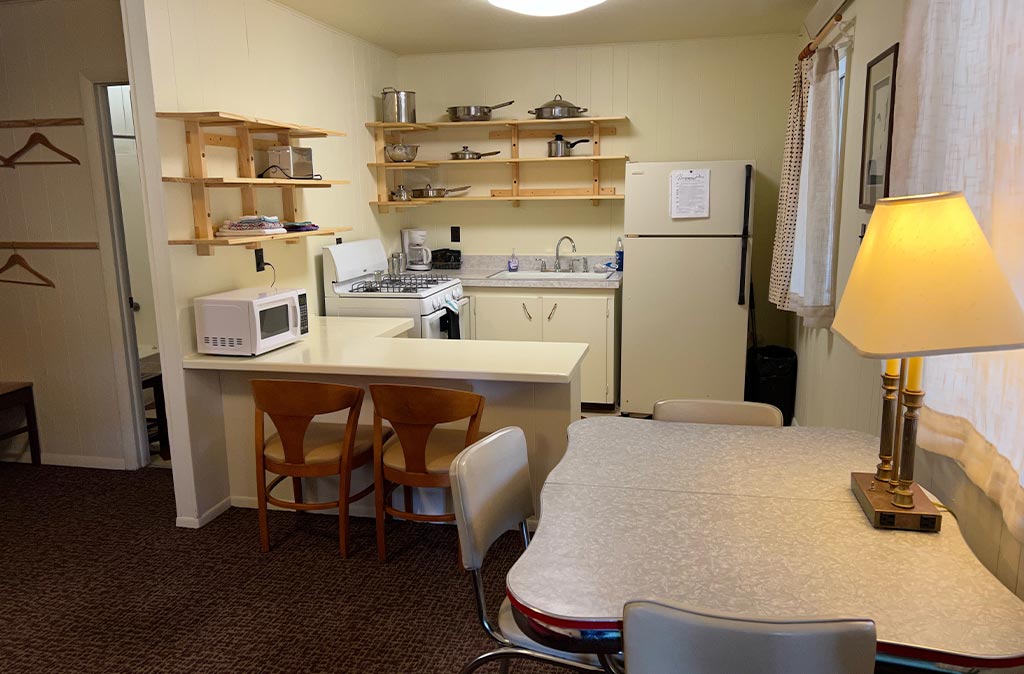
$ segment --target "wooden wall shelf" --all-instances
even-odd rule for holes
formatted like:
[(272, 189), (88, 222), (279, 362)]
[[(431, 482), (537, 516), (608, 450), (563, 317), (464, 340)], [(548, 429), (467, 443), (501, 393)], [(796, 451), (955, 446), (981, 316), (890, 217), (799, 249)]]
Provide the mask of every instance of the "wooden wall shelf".
[(341, 232), (351, 231), (352, 227), (337, 227), (333, 228), (324, 228), (314, 231), (267, 235), (226, 237), (215, 237), (211, 239), (191, 239), (169, 240), (169, 245), (241, 246), (251, 249), (261, 248), (263, 243), (274, 241), (284, 241), (291, 244), (298, 243), (300, 239), (311, 236), (329, 235)]
[(317, 180), (295, 179), (257, 178), (225, 177), (181, 177), (163, 176), (163, 182), (194, 184), (200, 184), (209, 187), (222, 187), (226, 188), (246, 186), (272, 188), (279, 187), (310, 188), (328, 188), (333, 186), (350, 184), (349, 180)]
[[(198, 256), (211, 256), (218, 247), (243, 246), (247, 248), (260, 248), (264, 242), (283, 240), (293, 244), (305, 237), (331, 234), (351, 228), (320, 229), (315, 231), (267, 235), (228, 237), (215, 237), (209, 188), (234, 188), (242, 190), (242, 215), (258, 215), (255, 189), (260, 188), (281, 188), (283, 221), (299, 221), (295, 190), (307, 188), (326, 188), (350, 183), (346, 180), (315, 180), (260, 178), (256, 176), (254, 159), (255, 149), (266, 147), (270, 144), (291, 145), (296, 139), (344, 136), (343, 132), (309, 126), (257, 118), (221, 111), (200, 112), (157, 112), (157, 118), (176, 120), (184, 123), (189, 176), (163, 176), (163, 182), (185, 184), (190, 187), (193, 213), (194, 236), (189, 239), (169, 240), (169, 245), (195, 245)], [(207, 175), (206, 145), (230, 147), (237, 151), (238, 177), (220, 177)], [(233, 135), (218, 133), (212, 134), (204, 132), (204, 127), (227, 127), (235, 129)], [(258, 139), (253, 136), (271, 134), (273, 139)]]
[(623, 200), (626, 196), (622, 194), (578, 194), (574, 195), (535, 195), (448, 197), (437, 199), (416, 199), (409, 201), (373, 201), (369, 204), (376, 207), (385, 214), (390, 206), (400, 210), (406, 208), (437, 204), (447, 204), (479, 202), (508, 202), (555, 201), (571, 201), (575, 200), (608, 201)]
[[(431, 122), (410, 124), (402, 123), (368, 122), (365, 126), (374, 133), (375, 147), (375, 161), (368, 163), (367, 167), (376, 170), (377, 199), (369, 203), (381, 213), (387, 213), (392, 206), (399, 210), (422, 205), (441, 203), (485, 202), (506, 201), (518, 208), (521, 201), (542, 200), (590, 200), (595, 207), (605, 200), (622, 200), (624, 196), (601, 186), (601, 163), (608, 161), (628, 161), (628, 155), (601, 155), (601, 139), (603, 135), (614, 135), (618, 132), (613, 124), (629, 122), (627, 116), (609, 117), (581, 117), (553, 120), (530, 119), (520, 120), (494, 120), (483, 122)], [(391, 201), (388, 176), (404, 170), (425, 169), (454, 164), (477, 165), (507, 165), (511, 170), (509, 190), (493, 190), (490, 196), (451, 197), (442, 199), (423, 199), (399, 202)], [(412, 162), (388, 162), (385, 153), (386, 144), (401, 142), (401, 134), (407, 132), (434, 131), (448, 127), (491, 129), (488, 134), (489, 139), (508, 139), (510, 143), (508, 156), (474, 160), (424, 159)], [(520, 165), (534, 163), (563, 163), (579, 165), (580, 162), (589, 162), (591, 167), (591, 185), (587, 188), (555, 188), (531, 190), (520, 187)], [(550, 137), (551, 126), (568, 135), (591, 137), (593, 154), (562, 158), (540, 157), (519, 157), (520, 139)]]
[(471, 166), (481, 164), (504, 164), (549, 162), (556, 163), (586, 161), (628, 161), (629, 157), (625, 155), (605, 155), (601, 156), (586, 155), (582, 156), (560, 157), (557, 158), (547, 157), (490, 158), (475, 160), (427, 160), (411, 162), (400, 162), (368, 163), (367, 167), (378, 168), (382, 167), (388, 170), (397, 170), (423, 168), (430, 168), (440, 165), (462, 165)]
[(235, 127), (244, 128), (253, 133), (286, 133), (292, 138), (305, 138), (342, 137), (347, 136), (344, 132), (292, 123), (250, 117), (238, 114), (219, 111), (208, 111), (206, 112), (156, 112), (157, 118), (178, 120), (197, 124), (201, 127)]
[(435, 130), (440, 128), (459, 127), (457, 128), (517, 126), (560, 126), (568, 124), (578, 124), (621, 123), (630, 121), (627, 116), (608, 116), (604, 117), (576, 117), (561, 119), (501, 119), (486, 121), (460, 122), (430, 122), (410, 123), (370, 122), (366, 123), (366, 127), (372, 129), (382, 129), (392, 131), (420, 131)]

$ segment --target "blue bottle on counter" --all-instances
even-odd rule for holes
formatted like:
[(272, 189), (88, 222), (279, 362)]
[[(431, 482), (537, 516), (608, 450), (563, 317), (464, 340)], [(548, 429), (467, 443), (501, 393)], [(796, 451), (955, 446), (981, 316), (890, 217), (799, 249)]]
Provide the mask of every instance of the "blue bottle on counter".
[(624, 249), (622, 239), (620, 236), (617, 240), (615, 252), (615, 261), (616, 267), (619, 272), (623, 271), (624, 265)]

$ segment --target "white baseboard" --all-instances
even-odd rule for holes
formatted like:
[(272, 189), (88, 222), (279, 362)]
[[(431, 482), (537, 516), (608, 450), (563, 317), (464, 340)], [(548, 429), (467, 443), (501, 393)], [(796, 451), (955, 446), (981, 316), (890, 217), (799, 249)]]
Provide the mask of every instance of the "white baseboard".
[[(91, 468), (111, 470), (126, 470), (124, 458), (114, 458), (79, 455), (57, 454), (43, 452), (40, 457), (43, 465), (55, 465), (73, 467)], [(27, 452), (8, 455), (0, 455), (0, 460), (27, 464), (31, 462), (30, 454)]]
[(182, 516), (179, 515), (176, 519), (176, 526), (184, 528), (189, 528), (198, 529), (207, 524), (226, 511), (232, 505), (232, 499), (229, 497), (224, 499), (198, 517)]
[[(368, 504), (359, 502), (349, 505), (349, 512), (350, 516), (373, 518), (375, 517), (375, 509), (372, 503)], [(230, 498), (230, 505), (236, 507), (253, 509), (257, 508), (257, 497), (236, 496)], [(313, 513), (337, 516), (337, 508), (330, 509), (307, 511)], [(280, 510), (288, 512), (295, 512), (287, 509), (269, 505), (269, 510)]]

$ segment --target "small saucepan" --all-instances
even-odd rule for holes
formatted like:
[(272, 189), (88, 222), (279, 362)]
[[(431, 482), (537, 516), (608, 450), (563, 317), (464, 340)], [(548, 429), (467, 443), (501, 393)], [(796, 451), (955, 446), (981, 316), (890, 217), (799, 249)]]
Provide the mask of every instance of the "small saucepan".
[(515, 102), (510, 100), (506, 102), (491, 106), (476, 105), (466, 106), (454, 106), (446, 108), (451, 122), (468, 121), (489, 121), (491, 118), (491, 111), (494, 109), (509, 106)]
[(420, 199), (429, 198), (433, 199), (446, 197), (450, 193), (462, 191), (470, 189), (470, 186), (465, 186), (454, 188), (437, 188), (433, 187), (428, 183), (425, 187), (407, 190), (414, 199)]
[(495, 151), (483, 153), (470, 150), (468, 146), (462, 146), (462, 150), (460, 151), (450, 153), (452, 160), (477, 160), (483, 157), (500, 154), (500, 151)]
[(575, 141), (569, 141), (564, 138), (562, 134), (556, 134), (553, 140), (547, 141), (548, 149), (548, 157), (570, 157), (572, 148), (578, 144), (585, 143), (590, 143), (589, 139), (583, 139)]

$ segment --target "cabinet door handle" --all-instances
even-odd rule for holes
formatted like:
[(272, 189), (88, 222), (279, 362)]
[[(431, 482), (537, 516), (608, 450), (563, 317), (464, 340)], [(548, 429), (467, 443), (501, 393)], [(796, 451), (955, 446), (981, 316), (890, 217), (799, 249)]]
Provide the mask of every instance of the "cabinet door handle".
[(529, 321), (533, 321), (532, 316), (528, 310), (527, 306), (526, 305), (523, 301), (522, 306), (523, 310), (525, 314)]
[(549, 322), (552, 318), (554, 314), (557, 309), (558, 304), (556, 303), (555, 303), (547, 317), (547, 319)]

